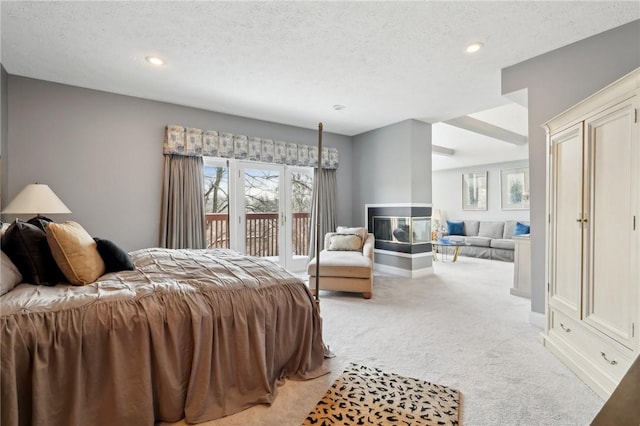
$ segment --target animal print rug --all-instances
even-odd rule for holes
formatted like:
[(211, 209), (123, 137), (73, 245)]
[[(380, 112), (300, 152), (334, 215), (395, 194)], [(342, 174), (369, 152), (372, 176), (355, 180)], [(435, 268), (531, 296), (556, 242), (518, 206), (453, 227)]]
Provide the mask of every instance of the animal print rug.
[(351, 363), (344, 371), (305, 419), (303, 426), (312, 425), (442, 425), (459, 425), (458, 412), (460, 396), (459, 391), (447, 387), (393, 374), (385, 373), (380, 370)]

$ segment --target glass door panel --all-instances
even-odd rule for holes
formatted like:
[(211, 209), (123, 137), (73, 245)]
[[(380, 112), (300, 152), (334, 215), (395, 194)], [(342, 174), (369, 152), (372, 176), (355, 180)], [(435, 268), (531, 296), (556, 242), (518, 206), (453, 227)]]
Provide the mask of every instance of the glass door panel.
[(229, 169), (225, 161), (205, 157), (204, 166), (204, 181), (205, 223), (207, 248), (230, 248), (229, 213)]
[(244, 251), (247, 255), (263, 257), (267, 257), (280, 263), (281, 228), (285, 219), (281, 220), (280, 209), (281, 196), (282, 192), (281, 185), (282, 167), (273, 166), (251, 165), (241, 168), (241, 174), (244, 204), (244, 220), (240, 219), (244, 224), (244, 240), (245, 244)]
[(287, 247), (286, 254), (285, 267), (290, 270), (295, 271), (300, 271), (304, 270), (308, 262), (309, 234), (309, 229), (311, 225), (311, 209), (313, 186), (313, 169), (309, 168), (289, 167), (287, 170), (287, 186), (286, 191), (289, 201), (287, 204), (285, 212), (286, 218), (286, 232), (287, 236), (286, 240), (291, 242)]

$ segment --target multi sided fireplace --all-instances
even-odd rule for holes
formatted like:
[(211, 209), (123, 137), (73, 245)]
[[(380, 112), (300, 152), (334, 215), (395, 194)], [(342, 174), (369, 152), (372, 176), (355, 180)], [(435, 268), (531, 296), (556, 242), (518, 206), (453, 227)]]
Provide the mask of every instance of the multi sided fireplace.
[(431, 207), (405, 205), (367, 205), (367, 219), (369, 232), (374, 234), (376, 240), (375, 245), (376, 249), (413, 254), (431, 252), (431, 228)]

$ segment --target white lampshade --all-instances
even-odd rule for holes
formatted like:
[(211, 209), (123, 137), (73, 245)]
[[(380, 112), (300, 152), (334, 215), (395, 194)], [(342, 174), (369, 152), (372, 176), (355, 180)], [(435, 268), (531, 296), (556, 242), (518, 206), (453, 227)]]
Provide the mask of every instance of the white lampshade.
[(434, 221), (440, 221), (442, 218), (441, 213), (439, 209), (433, 209), (431, 219)]
[(16, 214), (53, 214), (72, 213), (67, 207), (56, 195), (49, 187), (48, 185), (36, 183), (27, 185), (8, 205), (1, 213)]

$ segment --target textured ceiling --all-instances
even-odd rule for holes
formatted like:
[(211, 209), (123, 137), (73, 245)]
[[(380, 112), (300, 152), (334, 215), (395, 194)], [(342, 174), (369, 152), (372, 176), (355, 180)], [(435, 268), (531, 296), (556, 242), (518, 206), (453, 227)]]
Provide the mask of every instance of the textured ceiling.
[[(506, 104), (500, 93), (500, 69), (639, 18), (640, 2), (92, 2), (1, 2), (1, 60), (8, 73), (315, 129), (318, 121), (324, 121), (325, 131), (352, 135), (411, 118), (436, 122)], [(474, 56), (463, 52), (469, 42), (480, 40), (486, 47)], [(166, 59), (166, 66), (154, 67), (144, 61), (145, 56), (154, 54)], [(341, 111), (332, 110), (335, 103), (347, 106)]]

